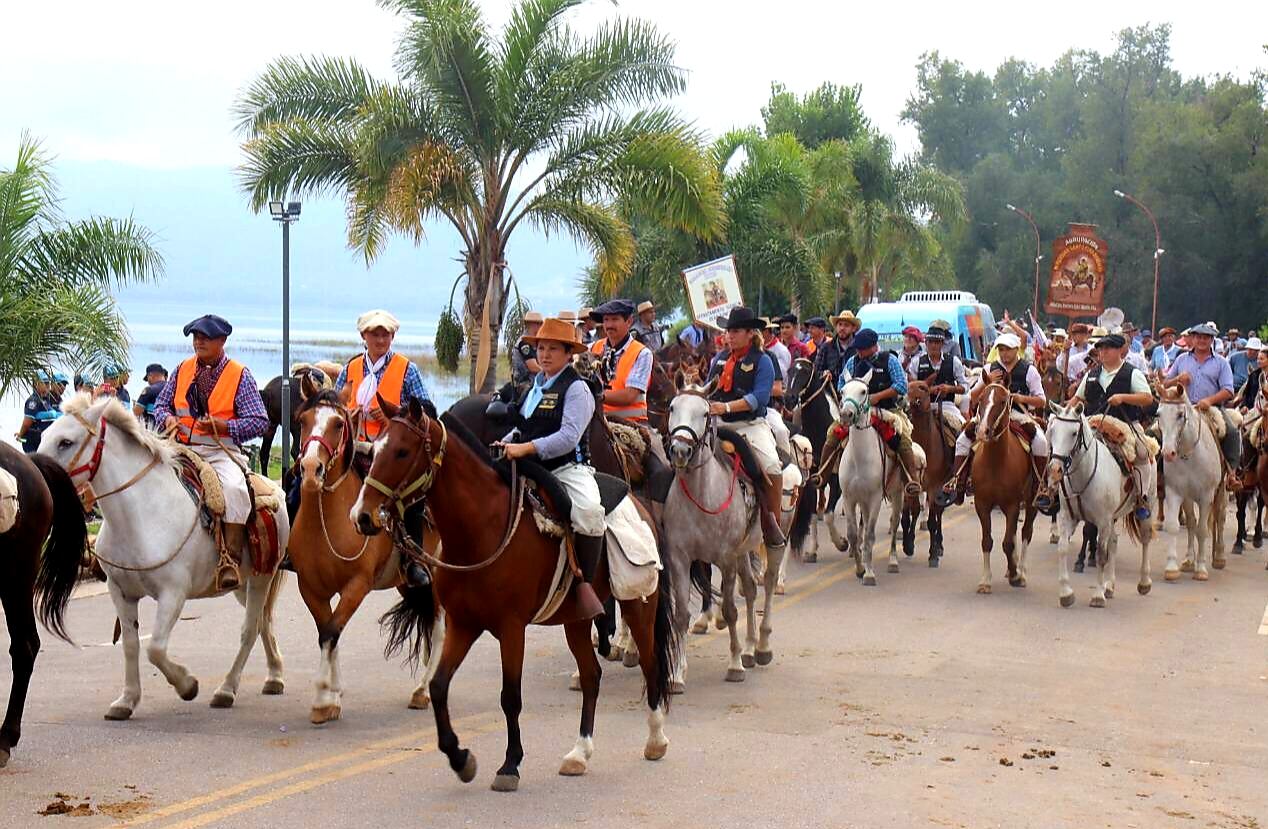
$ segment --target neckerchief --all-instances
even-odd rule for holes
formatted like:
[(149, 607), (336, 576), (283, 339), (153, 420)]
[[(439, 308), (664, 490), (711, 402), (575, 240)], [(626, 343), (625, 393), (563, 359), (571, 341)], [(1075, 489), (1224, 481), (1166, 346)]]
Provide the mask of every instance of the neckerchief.
[(356, 402), (363, 412), (369, 413), (376, 400), (378, 381), (378, 372), (382, 371), (393, 352), (387, 351), (379, 360), (371, 362), (368, 352), (362, 355), (364, 370), (364, 375), (356, 391)]
[(602, 361), (602, 373), (606, 384), (610, 384), (615, 377), (617, 364), (624, 350), (629, 345), (632, 335), (628, 333), (619, 345), (613, 346), (610, 341), (606, 341)]
[(531, 417), (544, 395), (544, 391), (552, 386), (555, 381), (562, 373), (562, 369), (543, 381), (546, 376), (543, 371), (535, 376), (521, 407), (521, 415), (526, 419)]
[(729, 392), (732, 390), (735, 365), (748, 354), (750, 347), (746, 347), (741, 350), (734, 350), (729, 354), (719, 378), (718, 388), (722, 391)]

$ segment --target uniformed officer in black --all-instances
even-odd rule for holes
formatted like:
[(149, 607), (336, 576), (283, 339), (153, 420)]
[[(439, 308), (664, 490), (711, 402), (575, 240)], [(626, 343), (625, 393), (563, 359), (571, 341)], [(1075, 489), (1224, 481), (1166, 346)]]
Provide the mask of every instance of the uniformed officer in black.
[(511, 373), (511, 381), (517, 390), (526, 388), (540, 370), (536, 356), (536, 347), (526, 339), (535, 336), (544, 319), (543, 315), (536, 311), (528, 311), (523, 316), (524, 332), (514, 348), (510, 350)]

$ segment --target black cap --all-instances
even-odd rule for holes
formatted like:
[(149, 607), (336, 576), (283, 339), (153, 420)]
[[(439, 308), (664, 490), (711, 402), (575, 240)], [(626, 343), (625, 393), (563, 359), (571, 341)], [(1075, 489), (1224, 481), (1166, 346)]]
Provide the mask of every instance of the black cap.
[(818, 316), (814, 316), (805, 321), (807, 325), (824, 329), (828, 329), (828, 323), (825, 318)]
[(157, 363), (152, 363), (146, 366), (145, 373), (147, 375), (154, 373), (161, 373), (165, 375), (168, 373), (162, 365)]
[(1105, 348), (1123, 348), (1126, 344), (1126, 340), (1121, 334), (1109, 334), (1099, 338), (1096, 344), (1096, 349)]
[(777, 317), (774, 321), (780, 324), (786, 324), (798, 325), (798, 318), (796, 314), (788, 313), (787, 314)]
[(183, 329), (183, 335), (188, 336), (194, 332), (201, 333), (208, 337), (215, 338), (229, 337), (233, 329), (231, 324), (223, 318), (212, 313), (198, 318), (186, 324)]
[(589, 316), (591, 320), (601, 323), (605, 315), (618, 315), (626, 317), (632, 317), (636, 306), (630, 300), (617, 298), (610, 300), (592, 309)]
[(729, 331), (739, 329), (762, 330), (765, 326), (764, 321), (756, 315), (752, 309), (742, 306), (735, 306), (725, 320), (721, 321), (722, 327)]
[(939, 326), (931, 325), (925, 333), (926, 339), (946, 340), (951, 339), (951, 335), (949, 329)]

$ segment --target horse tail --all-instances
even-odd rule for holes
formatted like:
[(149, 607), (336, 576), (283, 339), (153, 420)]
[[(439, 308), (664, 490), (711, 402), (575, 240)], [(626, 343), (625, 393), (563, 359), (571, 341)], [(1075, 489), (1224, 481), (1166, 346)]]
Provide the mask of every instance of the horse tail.
[(693, 561), (689, 568), (690, 582), (700, 593), (707, 605), (716, 600), (720, 601), (720, 595), (713, 587), (711, 581), (712, 568), (707, 562)]
[(793, 552), (800, 555), (806, 540), (809, 536), (812, 526), (812, 522), (817, 510), (820, 491), (817, 480), (813, 475), (802, 487), (797, 502), (789, 539)]
[(1148, 532), (1147, 528), (1143, 527), (1140, 520), (1133, 511), (1127, 514), (1125, 522), (1129, 537), (1138, 544), (1142, 544), (1142, 537), (1143, 533)]
[(657, 605), (654, 622), (654, 647), (656, 663), (655, 683), (647, 688), (648, 704), (654, 710), (662, 705), (667, 710), (670, 703), (670, 687), (673, 671), (680, 657), (682, 646), (680, 634), (673, 622), (675, 614), (675, 600), (670, 567), (663, 567), (658, 575)]
[(405, 585), (399, 588), (402, 598), (398, 603), (380, 617), (379, 623), (389, 637), (384, 650), (386, 659), (404, 651), (406, 662), (413, 670), (417, 669), (420, 653), (428, 663), (431, 658), (431, 646), (432, 630), (436, 617), (436, 602), (432, 586)]
[(275, 571), (267, 589), (265, 600), (262, 610), (262, 620), (272, 621), (275, 605), (286, 579), (286, 571), (280, 568)]
[(68, 642), (72, 642), (64, 627), (64, 613), (76, 584), (83, 555), (87, 545), (87, 527), (84, 517), (83, 506), (69, 474), (53, 459), (37, 454), (28, 456), (40, 471), (52, 496), (53, 506), (53, 517), (50, 535), (45, 543), (35, 584), (40, 620), (46, 628), (60, 638)]

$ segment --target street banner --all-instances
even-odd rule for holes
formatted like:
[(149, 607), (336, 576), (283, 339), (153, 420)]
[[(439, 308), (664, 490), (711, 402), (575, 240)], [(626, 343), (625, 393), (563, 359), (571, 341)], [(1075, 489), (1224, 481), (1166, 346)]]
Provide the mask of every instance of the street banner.
[(1108, 249), (1107, 243), (1097, 235), (1095, 225), (1070, 222), (1067, 234), (1054, 240), (1052, 266), (1046, 305), (1047, 314), (1072, 318), (1097, 317), (1104, 309), (1104, 298)]
[(727, 256), (702, 264), (684, 269), (683, 274), (690, 313), (694, 321), (718, 329), (722, 328), (720, 321), (728, 317), (732, 309), (743, 304), (743, 299), (733, 256)]

